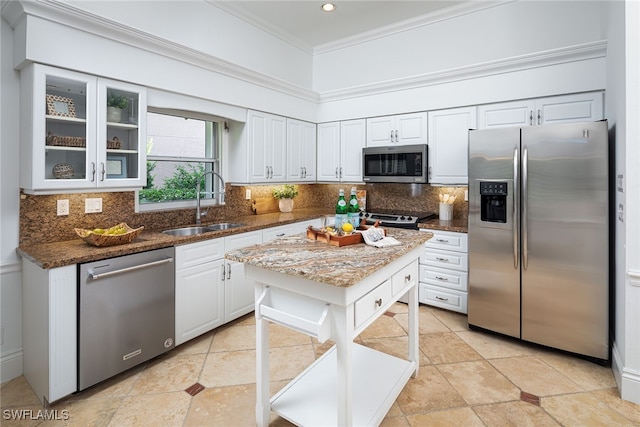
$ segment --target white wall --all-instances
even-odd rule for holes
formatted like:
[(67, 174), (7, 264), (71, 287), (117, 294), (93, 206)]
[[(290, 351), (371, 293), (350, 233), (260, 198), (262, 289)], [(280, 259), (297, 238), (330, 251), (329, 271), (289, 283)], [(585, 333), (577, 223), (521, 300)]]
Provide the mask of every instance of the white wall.
[(389, 36), (375, 39), (317, 55), (314, 61), (314, 76), (313, 89), (321, 93), (379, 82), (416, 76), (509, 58), (515, 58), (535, 52), (541, 52), (604, 39), (600, 16), (601, 7), (599, 2), (517, 1), (411, 29)]
[(640, 2), (611, 2), (608, 9), (609, 27), (609, 45), (607, 61), (607, 94), (606, 111), (611, 130), (610, 134), (615, 143), (615, 170), (610, 173), (624, 176), (624, 190), (615, 192), (615, 207), (622, 206), (624, 210), (624, 219), (616, 219), (615, 228), (616, 251), (615, 274), (615, 322), (613, 356), (613, 369), (622, 398), (640, 404), (640, 206), (640, 173), (637, 166), (640, 162), (640, 83)]
[(309, 89), (311, 88), (312, 55), (301, 50), (245, 22), (205, 1), (89, 1), (68, 1), (69, 4), (97, 15), (129, 26), (142, 32), (154, 35), (215, 57), (300, 86)]
[(19, 82), (18, 73), (13, 70), (11, 59), (13, 48), (13, 32), (6, 21), (2, 18), (1, 27), (0, 73), (1, 82), (0, 101), (0, 231), (0, 325), (3, 329), (3, 343), (0, 347), (0, 380), (3, 382), (22, 373), (22, 329), (21, 308), (22, 304), (21, 271), (20, 261), (15, 250), (18, 245), (19, 215), (19, 190), (16, 185), (18, 173), (19, 155), (19, 130), (17, 124), (19, 107)]

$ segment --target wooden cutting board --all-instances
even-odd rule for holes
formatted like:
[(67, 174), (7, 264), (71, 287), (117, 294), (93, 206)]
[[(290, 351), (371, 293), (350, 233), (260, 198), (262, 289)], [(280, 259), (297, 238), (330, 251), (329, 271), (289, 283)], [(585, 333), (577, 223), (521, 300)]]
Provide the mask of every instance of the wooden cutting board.
[(272, 197), (268, 197), (264, 198), (257, 198), (252, 201), (253, 205), (252, 208), (256, 214), (261, 214), (268, 213), (279, 212), (279, 204), (278, 200)]

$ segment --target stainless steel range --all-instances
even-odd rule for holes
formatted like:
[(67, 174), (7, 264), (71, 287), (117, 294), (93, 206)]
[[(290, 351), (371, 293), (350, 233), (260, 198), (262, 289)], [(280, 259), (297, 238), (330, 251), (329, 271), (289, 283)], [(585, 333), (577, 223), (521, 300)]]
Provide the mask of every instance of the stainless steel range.
[(418, 223), (430, 219), (437, 217), (436, 213), (424, 212), (407, 212), (403, 213), (395, 211), (383, 211), (371, 212), (361, 212), (360, 217), (365, 219), (367, 224), (374, 224), (377, 220), (381, 226), (411, 229), (418, 229)]

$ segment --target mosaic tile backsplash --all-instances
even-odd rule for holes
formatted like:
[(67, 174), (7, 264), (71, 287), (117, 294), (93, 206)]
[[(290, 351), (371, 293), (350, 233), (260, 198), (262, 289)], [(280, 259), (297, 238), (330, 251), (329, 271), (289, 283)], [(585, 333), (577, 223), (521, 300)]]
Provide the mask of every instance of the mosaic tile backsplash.
[[(148, 229), (161, 229), (195, 224), (195, 208), (175, 209), (152, 212), (135, 213), (135, 192), (108, 192), (106, 193), (90, 193), (47, 195), (31, 195), (21, 194), (20, 213), (20, 244), (29, 244), (69, 240), (77, 238), (73, 228), (104, 228), (124, 221), (132, 227), (144, 226)], [(367, 190), (367, 211), (396, 210), (400, 212), (433, 212), (437, 214), (439, 209), (439, 193), (457, 196), (453, 206), (453, 219), (466, 219), (468, 215), (468, 202), (464, 201), (464, 192), (467, 187), (434, 187), (427, 184), (353, 184), (341, 183), (339, 184), (298, 184), (299, 195), (294, 200), (294, 208), (325, 208), (331, 211), (335, 205), (340, 187), (344, 189), (347, 197), (352, 186)], [(251, 200), (245, 200), (245, 191), (250, 188), (252, 198), (270, 197), (274, 186), (234, 186), (226, 184), (225, 205), (210, 207), (203, 222), (226, 221), (240, 216), (253, 215)], [(99, 197), (103, 199), (103, 213), (91, 214), (84, 214), (84, 199)], [(70, 214), (66, 216), (56, 216), (56, 203), (58, 199), (69, 199)]]

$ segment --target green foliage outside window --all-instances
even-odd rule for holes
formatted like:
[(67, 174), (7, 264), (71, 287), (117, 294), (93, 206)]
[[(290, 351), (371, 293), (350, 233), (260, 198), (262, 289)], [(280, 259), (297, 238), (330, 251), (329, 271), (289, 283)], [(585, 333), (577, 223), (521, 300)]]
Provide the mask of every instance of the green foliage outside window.
[(174, 174), (169, 178), (165, 179), (163, 186), (160, 188), (153, 188), (153, 177), (152, 173), (156, 162), (151, 162), (147, 161), (147, 186), (139, 191), (139, 199), (141, 203), (150, 202), (158, 202), (178, 200), (187, 200), (196, 198), (196, 183), (198, 178), (201, 177), (205, 170), (202, 164), (195, 165), (189, 164), (185, 165), (177, 165)]

